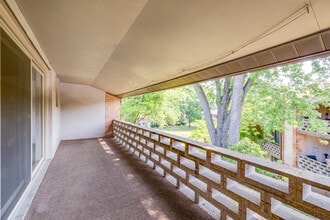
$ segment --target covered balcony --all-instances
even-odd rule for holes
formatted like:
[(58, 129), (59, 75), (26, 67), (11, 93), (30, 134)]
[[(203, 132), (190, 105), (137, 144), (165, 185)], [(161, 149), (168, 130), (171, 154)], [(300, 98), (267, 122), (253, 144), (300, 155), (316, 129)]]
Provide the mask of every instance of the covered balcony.
[(303, 120), (303, 126), (298, 129), (297, 135), (300, 140), (297, 146), (298, 150), (297, 161), (297, 167), (306, 170), (323, 175), (330, 176), (330, 159), (328, 155), (330, 155), (330, 147), (325, 144), (322, 144), (322, 141), (328, 142), (330, 139), (330, 126), (329, 109), (321, 105), (318, 109), (318, 111), (321, 115), (320, 119), (316, 120), (322, 121), (325, 125), (325, 129), (321, 132), (315, 129), (313, 131), (309, 126), (309, 119), (305, 117), (301, 120)]
[[(223, 149), (216, 149), (212, 146), (131, 124), (118, 121), (114, 121), (114, 136), (109, 138), (62, 141), (60, 146), (46, 174), (30, 207), (25, 219), (60, 219), (69, 217), (73, 219), (87, 218), (108, 219), (219, 219), (295, 219), (324, 219), (328, 216), (330, 209), (329, 204), (330, 200), (329, 195), (330, 187), (327, 176), (321, 176), (304, 171)], [(263, 174), (260, 170), (268, 172), (281, 178), (273, 178)]]
[(299, 168), (323, 175), (329, 176), (330, 178), (330, 163), (328, 163), (328, 159), (324, 162), (317, 161), (316, 157), (313, 155), (308, 155), (306, 156), (301, 154), (297, 156), (297, 167)]
[[(330, 55), (330, 0), (306, 0), (248, 1), (156, 1), (146, 0), (128, 1), (102, 0), (98, 1), (0, 0), (1, 116), (1, 219), (204, 219), (327, 219), (330, 215), (330, 177), (320, 175), (208, 145), (120, 121), (120, 103), (122, 98), (245, 73)], [(274, 157), (280, 153), (274, 148)]]
[(330, 139), (330, 119), (318, 119), (321, 120), (326, 123), (326, 129), (328, 132), (324, 134), (325, 133), (319, 133), (321, 132), (311, 130), (308, 125), (308, 119), (304, 118), (303, 121), (304, 124), (303, 125), (300, 129), (299, 127), (299, 132), (303, 134), (311, 135), (317, 137), (325, 139)]
[(195, 203), (188, 199), (156, 172), (146, 165), (133, 154), (113, 138), (100, 138), (98, 139), (91, 139), (63, 141), (59, 147), (57, 152), (33, 201), (25, 218), (33, 220), (42, 219), (143, 219), (213, 219)]
[(268, 142), (263, 145), (263, 149), (267, 151), (269, 156), (270, 156), (272, 160), (276, 160), (274, 159), (280, 160), (281, 158), (281, 146), (278, 144), (270, 142)]

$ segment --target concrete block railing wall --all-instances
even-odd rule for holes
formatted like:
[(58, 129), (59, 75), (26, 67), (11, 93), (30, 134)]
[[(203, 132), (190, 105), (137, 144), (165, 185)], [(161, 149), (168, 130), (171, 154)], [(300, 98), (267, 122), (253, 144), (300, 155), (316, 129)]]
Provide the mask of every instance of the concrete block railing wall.
[[(321, 162), (314, 160), (303, 155), (298, 155), (297, 158), (297, 163), (299, 168), (310, 171), (316, 173), (328, 176), (330, 177), (330, 166)], [(330, 207), (330, 204), (329, 205)]]
[(330, 139), (330, 120), (321, 120), (325, 122), (326, 122), (327, 126), (328, 133), (327, 134), (323, 134), (316, 132), (318, 131), (313, 131), (309, 130), (308, 121), (308, 119), (302, 119), (303, 121), (303, 126), (297, 130), (301, 131), (299, 132), (301, 133), (310, 135), (322, 138)]
[(281, 149), (280, 145), (274, 143), (268, 142), (266, 143), (262, 146), (263, 149), (267, 151), (274, 157), (278, 159), (282, 158), (281, 157)]
[[(295, 168), (224, 149), (217, 148), (187, 139), (120, 121), (114, 121), (114, 136), (120, 143), (157, 171), (178, 188), (192, 200), (198, 203), (217, 219), (327, 219), (330, 215), (330, 178)], [(264, 175), (265, 172), (273, 174), (277, 179)]]

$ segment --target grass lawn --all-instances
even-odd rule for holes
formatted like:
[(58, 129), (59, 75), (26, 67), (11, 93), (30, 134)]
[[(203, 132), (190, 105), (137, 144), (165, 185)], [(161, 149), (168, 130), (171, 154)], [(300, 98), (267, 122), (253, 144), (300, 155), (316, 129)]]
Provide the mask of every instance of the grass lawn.
[(179, 136), (187, 138), (189, 137), (192, 131), (195, 127), (191, 126), (192, 127), (184, 126), (174, 126), (172, 127), (168, 127), (160, 129), (158, 127), (158, 130)]

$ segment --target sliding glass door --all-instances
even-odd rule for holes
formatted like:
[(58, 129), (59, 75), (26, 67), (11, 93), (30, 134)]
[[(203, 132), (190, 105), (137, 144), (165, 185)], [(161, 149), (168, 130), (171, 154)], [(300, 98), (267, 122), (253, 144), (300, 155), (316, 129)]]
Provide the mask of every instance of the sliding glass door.
[(34, 68), (32, 68), (32, 121), (31, 119), (32, 127), (32, 166), (33, 170), (34, 170), (42, 159), (43, 157), (43, 75), (42, 75)]
[(5, 32), (1, 30), (1, 108), (1, 215), (0, 219), (6, 219), (13, 208), (24, 191), (31, 178), (31, 71), (30, 60), (25, 54)]

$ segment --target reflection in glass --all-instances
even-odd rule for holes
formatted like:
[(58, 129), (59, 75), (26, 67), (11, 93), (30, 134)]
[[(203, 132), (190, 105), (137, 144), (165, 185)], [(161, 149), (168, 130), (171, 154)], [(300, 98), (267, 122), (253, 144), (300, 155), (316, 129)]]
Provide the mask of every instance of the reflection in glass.
[(1, 143), (1, 197), (1, 206), (0, 219), (6, 219), (20, 197), (30, 180), (31, 174), (31, 73), (30, 60), (8, 35), (0, 28), (1, 48), (0, 47), (1, 72), (1, 78), (0, 82), (1, 92)]

